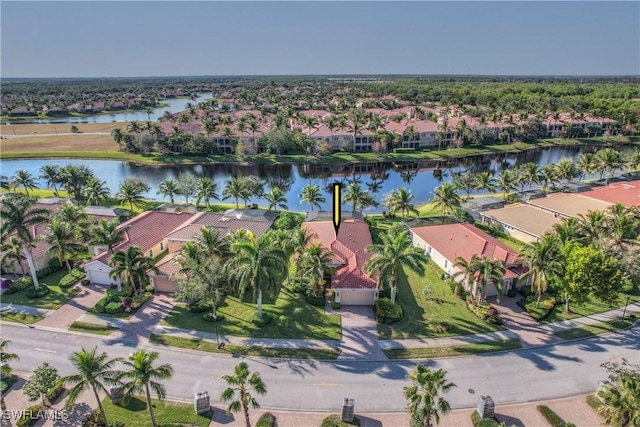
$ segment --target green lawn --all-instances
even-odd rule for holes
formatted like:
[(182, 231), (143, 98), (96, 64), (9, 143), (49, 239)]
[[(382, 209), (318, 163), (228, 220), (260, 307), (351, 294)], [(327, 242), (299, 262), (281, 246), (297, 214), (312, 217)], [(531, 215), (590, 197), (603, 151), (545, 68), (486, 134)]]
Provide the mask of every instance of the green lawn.
[[(209, 426), (212, 413), (199, 415), (195, 414), (193, 404), (179, 403), (152, 399), (154, 411), (158, 425), (163, 426), (198, 426), (205, 427)], [(107, 418), (111, 422), (121, 422), (127, 427), (146, 427), (151, 425), (151, 421), (146, 399), (140, 398), (132, 398), (126, 408), (113, 404), (108, 396), (102, 401)]]
[(99, 325), (90, 323), (75, 321), (70, 325), (69, 330), (73, 331), (89, 333), (101, 335), (109, 335), (114, 331), (119, 329), (117, 328), (106, 325)]
[[(403, 307), (404, 313), (403, 319), (391, 325), (378, 324), (378, 329), (381, 339), (431, 338), (491, 332), (504, 329), (481, 320), (467, 309), (464, 301), (454, 295), (441, 278), (443, 271), (432, 261), (428, 261), (424, 277), (420, 277), (411, 271), (407, 276), (401, 275), (398, 285), (397, 301)], [(437, 326), (445, 326), (447, 331), (439, 331)], [(428, 291), (425, 296), (424, 288), (428, 283)]]
[(554, 332), (555, 335), (563, 339), (568, 340), (592, 337), (598, 335), (622, 329), (625, 329), (633, 325), (636, 322), (628, 319), (623, 320), (621, 319), (616, 319), (614, 320), (588, 325), (577, 328), (570, 329)]
[[(43, 319), (45, 317), (34, 315), (21, 313), (17, 313), (4, 311), (0, 315), (0, 320), (5, 321), (16, 322), (26, 324), (32, 324), (37, 322)], [(3, 299), (4, 302), (4, 296)]]
[(304, 348), (300, 349), (282, 348), (250, 347), (231, 345), (227, 345), (222, 349), (218, 349), (215, 342), (178, 337), (162, 334), (152, 334), (149, 342), (170, 346), (215, 353), (239, 355), (278, 358), (297, 359), (334, 360), (338, 357), (340, 351), (331, 349), (308, 349)]
[[(621, 307), (624, 307), (627, 299), (626, 293), (620, 293), (618, 299), (617, 303), (614, 307), (610, 307), (605, 304), (595, 301), (590, 301), (584, 304), (580, 305), (574, 303), (570, 303), (570, 313), (564, 313), (564, 299), (560, 296), (554, 309), (549, 316), (542, 321), (542, 323), (550, 323), (582, 317), (604, 312)], [(640, 301), (640, 295), (632, 293), (629, 302), (629, 304)]]
[(517, 349), (521, 348), (521, 344), (519, 340), (509, 340), (481, 343), (465, 344), (456, 346), (415, 348), (397, 349), (383, 350), (389, 359), (408, 359), (431, 358), (457, 356), (509, 350)]
[(7, 295), (2, 295), (2, 302), (29, 306), (46, 309), (56, 309), (68, 302), (79, 291), (72, 287), (64, 288), (60, 288), (58, 284), (61, 278), (65, 276), (68, 272), (64, 267), (57, 272), (45, 277), (38, 282), (41, 284), (46, 284), (50, 290), (48, 294), (41, 298), (33, 299), (27, 298), (26, 294), (29, 288), (21, 291), (15, 294)]
[(528, 245), (523, 242), (515, 241), (515, 239), (506, 238), (504, 237), (496, 237), (496, 239), (512, 249), (513, 249), (518, 252), (520, 252)]
[[(250, 294), (243, 301), (231, 296), (227, 296), (224, 303), (219, 307), (219, 312), (225, 316), (224, 320), (218, 322), (218, 332), (222, 335), (263, 338), (315, 339), (332, 340), (341, 340), (341, 320), (339, 315), (331, 314), (326, 314), (323, 307), (310, 306), (303, 296), (282, 288), (275, 304), (267, 298), (263, 298), (263, 312), (271, 314), (273, 321), (260, 329), (250, 321), (257, 312), (256, 304), (249, 303)], [(184, 304), (178, 304), (163, 321), (162, 325), (209, 332), (214, 332), (214, 324), (203, 320), (203, 313), (190, 313)]]

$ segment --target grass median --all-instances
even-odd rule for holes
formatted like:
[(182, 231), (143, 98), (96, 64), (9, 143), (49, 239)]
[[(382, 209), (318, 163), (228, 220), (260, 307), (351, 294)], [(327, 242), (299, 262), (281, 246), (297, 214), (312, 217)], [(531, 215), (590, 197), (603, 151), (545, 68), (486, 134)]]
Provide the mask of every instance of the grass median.
[(611, 321), (601, 322), (590, 325), (554, 332), (554, 335), (565, 340), (570, 340), (587, 338), (615, 331), (629, 328), (634, 324), (636, 319), (616, 319)]
[(43, 319), (44, 317), (36, 315), (21, 313), (11, 312), (7, 311), (3, 311), (0, 315), (0, 320), (5, 321), (20, 323), (27, 324), (33, 324)]
[(416, 359), (461, 356), (465, 355), (487, 353), (501, 351), (512, 350), (521, 348), (520, 340), (514, 339), (512, 340), (493, 341), (491, 342), (466, 344), (453, 346), (439, 347), (409, 348), (382, 350), (389, 359)]
[[(152, 403), (156, 419), (159, 426), (198, 426), (205, 427), (210, 425), (211, 421), (212, 412), (199, 415), (195, 413), (193, 404), (188, 404), (152, 399)], [(146, 427), (151, 425), (150, 416), (146, 400), (142, 398), (131, 398), (126, 406), (115, 405), (108, 396), (102, 402), (107, 417), (110, 422), (119, 422), (128, 427)]]
[(106, 325), (101, 325), (90, 323), (75, 321), (70, 326), (68, 329), (72, 331), (89, 333), (93, 334), (102, 335), (108, 335), (119, 329), (117, 328)]

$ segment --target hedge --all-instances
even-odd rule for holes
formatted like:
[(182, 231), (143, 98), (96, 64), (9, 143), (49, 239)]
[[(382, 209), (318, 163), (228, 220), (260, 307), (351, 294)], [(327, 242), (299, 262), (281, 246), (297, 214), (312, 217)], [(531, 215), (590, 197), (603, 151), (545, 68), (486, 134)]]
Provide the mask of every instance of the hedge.
[(323, 306), (325, 305), (325, 301), (324, 296), (320, 295), (321, 296), (316, 296), (310, 293), (306, 296), (306, 300), (310, 305), (319, 306)]
[(33, 286), (33, 281), (30, 275), (26, 275), (15, 280), (5, 292), (8, 295), (16, 293)]
[(571, 423), (566, 423), (560, 416), (547, 406), (543, 405), (537, 406), (538, 411), (542, 414), (552, 427), (575, 427), (575, 425)]
[(531, 294), (521, 299), (516, 303), (527, 312), (533, 318), (538, 321), (545, 319), (553, 310), (557, 302), (556, 298), (548, 294), (542, 295), (541, 301), (539, 307), (536, 308), (537, 298), (537, 294)]
[(61, 288), (65, 288), (69, 287), (73, 285), (85, 277), (85, 273), (78, 269), (74, 269), (63, 277), (60, 280), (58, 284)]
[(472, 423), (474, 427), (499, 427), (500, 423), (495, 418), (481, 418), (480, 414), (476, 411), (474, 411), (471, 415), (471, 417)]
[(266, 412), (260, 416), (256, 423), (256, 427), (274, 427), (275, 425), (275, 421), (276, 421), (275, 417), (272, 413), (268, 412)]
[(110, 298), (109, 296), (105, 296), (97, 302), (94, 306), (95, 311), (99, 312), (100, 313), (104, 313), (106, 305), (110, 302)]
[(124, 307), (123, 307), (121, 302), (109, 302), (105, 307), (105, 312), (109, 314), (114, 314), (123, 313), (124, 311)]
[(336, 415), (334, 414), (324, 418), (321, 424), (321, 427), (341, 427), (353, 425), (354, 426), (360, 426), (361, 424), (360, 419), (355, 415), (352, 423), (343, 422), (340, 415)]

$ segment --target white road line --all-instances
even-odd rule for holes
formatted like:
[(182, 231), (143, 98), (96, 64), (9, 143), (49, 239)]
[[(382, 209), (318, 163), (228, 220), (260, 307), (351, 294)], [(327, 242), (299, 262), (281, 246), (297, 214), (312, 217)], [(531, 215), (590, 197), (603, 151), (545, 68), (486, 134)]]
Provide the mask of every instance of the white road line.
[(37, 348), (34, 349), (37, 351), (38, 351), (50, 353), (57, 353), (57, 351), (45, 349)]

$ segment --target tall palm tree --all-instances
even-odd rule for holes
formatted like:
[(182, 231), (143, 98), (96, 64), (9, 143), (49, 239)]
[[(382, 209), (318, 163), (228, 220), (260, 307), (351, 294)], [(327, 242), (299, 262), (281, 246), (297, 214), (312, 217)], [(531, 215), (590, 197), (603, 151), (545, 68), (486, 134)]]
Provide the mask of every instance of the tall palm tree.
[(10, 187), (16, 188), (21, 185), (25, 190), (27, 197), (29, 196), (29, 189), (37, 189), (38, 187), (35, 179), (29, 171), (22, 169), (17, 170), (14, 176), (9, 183)]
[(231, 253), (230, 243), (230, 239), (219, 230), (208, 226), (203, 226), (201, 229), (201, 233), (196, 242), (201, 245), (204, 254), (210, 259), (215, 258), (221, 261), (226, 261)]
[(71, 407), (76, 401), (81, 393), (87, 389), (91, 389), (95, 397), (101, 413), (104, 424), (109, 425), (103, 405), (99, 395), (100, 391), (108, 395), (105, 385), (109, 385), (114, 383), (113, 379), (116, 373), (114, 366), (119, 359), (107, 360), (108, 356), (105, 351), (97, 355), (97, 346), (90, 350), (85, 350), (83, 347), (80, 351), (72, 353), (69, 358), (77, 373), (65, 377), (61, 379), (62, 383), (68, 385), (73, 385), (67, 396), (66, 407)]
[(166, 388), (156, 380), (167, 380), (171, 378), (173, 374), (173, 369), (171, 365), (166, 363), (156, 367), (152, 366), (159, 356), (158, 352), (149, 352), (145, 350), (138, 350), (130, 355), (127, 360), (120, 360), (124, 366), (125, 370), (118, 372), (115, 377), (116, 381), (122, 383), (125, 398), (129, 398), (136, 394), (145, 393), (153, 427), (157, 427), (151, 396), (151, 390), (154, 391), (158, 399), (163, 400), (166, 396)]
[(131, 246), (125, 251), (119, 251), (112, 255), (108, 263), (112, 268), (109, 276), (114, 279), (121, 279), (123, 284), (131, 286), (135, 293), (141, 293), (142, 289), (149, 283), (148, 270), (158, 271), (153, 258), (144, 256), (142, 252), (138, 246)]
[(607, 171), (611, 171), (611, 176), (613, 176), (615, 170), (622, 167), (622, 153), (612, 148), (606, 148), (599, 151), (595, 156), (595, 169), (600, 170), (600, 179), (603, 179)]
[(11, 267), (17, 263), (20, 269), (21, 274), (24, 275), (25, 274), (24, 269), (21, 262), (22, 258), (21, 256), (22, 252), (22, 245), (18, 238), (11, 236), (5, 241), (1, 243), (0, 250), (0, 264), (4, 266)]
[(578, 215), (581, 232), (588, 240), (592, 241), (605, 235), (607, 231), (607, 215), (602, 211), (588, 211), (586, 215), (580, 214)]
[(352, 204), (352, 208), (354, 213), (365, 209), (370, 206), (377, 206), (376, 200), (366, 191), (362, 190), (360, 184), (356, 182), (352, 182), (347, 186), (347, 190), (344, 196), (344, 200)]
[(579, 218), (564, 218), (560, 224), (554, 224), (553, 229), (553, 234), (559, 241), (562, 246), (567, 243), (576, 242), (581, 243), (585, 241), (585, 234), (584, 236), (582, 225)]
[(447, 213), (452, 213), (455, 209), (460, 207), (461, 201), (452, 182), (445, 182), (434, 190), (434, 197), (429, 201), (437, 207), (441, 207), (443, 216)]
[(113, 250), (115, 246), (124, 240), (126, 236), (127, 226), (119, 227), (119, 221), (117, 220), (108, 221), (104, 219), (100, 219), (90, 230), (90, 243), (100, 245), (106, 245), (109, 254), (113, 255)]
[(538, 163), (530, 162), (523, 165), (521, 171), (523, 178), (528, 184), (530, 189), (534, 186), (532, 185), (539, 183), (540, 179), (540, 169)]
[(288, 210), (287, 199), (285, 193), (281, 189), (277, 187), (272, 187), (269, 192), (265, 193), (264, 197), (269, 203), (268, 211), (273, 208), (276, 212), (278, 207), (283, 209)]
[(40, 178), (45, 180), (46, 184), (49, 188), (53, 188), (55, 196), (58, 197), (58, 190), (56, 186), (59, 182), (60, 178), (60, 167), (57, 165), (44, 165), (39, 169), (40, 173)]
[(254, 409), (259, 409), (260, 405), (252, 394), (253, 391), (262, 396), (267, 393), (267, 388), (258, 372), (250, 373), (247, 362), (242, 362), (234, 367), (234, 375), (225, 375), (221, 377), (227, 382), (228, 387), (221, 393), (221, 401), (230, 403), (228, 407), (228, 412), (237, 412), (242, 409), (244, 413), (246, 427), (251, 427), (249, 412), (249, 405)]
[(129, 203), (130, 208), (133, 212), (134, 206), (138, 207), (144, 202), (144, 198), (142, 195), (143, 189), (136, 185), (130, 182), (124, 181), (120, 185), (119, 192), (115, 195), (119, 202), (124, 203)]
[(140, 134), (142, 132), (142, 128), (139, 122), (134, 120), (133, 119), (127, 126), (127, 132), (132, 133)]
[(158, 190), (156, 194), (166, 196), (164, 197), (169, 197), (171, 204), (174, 204), (174, 197), (177, 193), (178, 188), (177, 181), (173, 179), (166, 179), (161, 181), (158, 187)]
[(499, 189), (503, 191), (503, 198), (506, 199), (508, 193), (516, 189), (516, 178), (515, 174), (511, 171), (507, 170), (502, 170), (499, 174), (497, 178), (496, 185)]
[(26, 258), (35, 289), (39, 289), (39, 284), (31, 251), (31, 248), (37, 236), (31, 234), (32, 227), (47, 220), (49, 213), (46, 209), (34, 208), (35, 200), (21, 195), (16, 195), (11, 197), (4, 197), (1, 202), (0, 215), (3, 226), (3, 232), (6, 236), (15, 233), (22, 246), (23, 252)]
[(302, 191), (299, 197), (301, 198), (301, 203), (308, 203), (311, 207), (311, 212), (316, 207), (320, 209), (322, 203), (326, 203), (326, 199), (322, 196), (321, 191), (318, 185), (313, 184), (303, 187)]
[(60, 180), (65, 189), (70, 196), (78, 200), (82, 199), (86, 183), (93, 174), (91, 170), (87, 167), (82, 165), (77, 166), (75, 165), (68, 165), (60, 169)]
[(305, 228), (296, 228), (287, 233), (287, 237), (277, 238), (278, 235), (274, 235), (280, 243), (278, 247), (282, 248), (287, 255), (287, 259), (290, 259), (291, 255), (295, 254), (295, 259), (296, 275), (300, 275), (300, 282), (302, 285), (303, 275), (301, 264), (302, 256), (312, 240), (316, 235)]
[(536, 308), (538, 308), (540, 303), (542, 293), (546, 292), (550, 279), (560, 277), (562, 272), (560, 248), (559, 240), (554, 235), (546, 234), (538, 241), (525, 247), (520, 254), (520, 258), (528, 268), (527, 272), (521, 276), (522, 280), (530, 278), (531, 282), (531, 290), (537, 294)]
[(8, 353), (6, 348), (12, 341), (0, 338), (0, 373), (2, 377), (9, 377), (12, 373), (12, 369), (8, 363), (12, 360), (18, 360), (20, 359), (18, 355), (14, 353)]
[(580, 180), (584, 180), (585, 176), (594, 172), (595, 164), (595, 153), (582, 153), (579, 157), (577, 166), (580, 171)]
[(125, 135), (120, 128), (116, 128), (111, 131), (111, 135), (116, 143), (117, 143), (119, 147), (119, 151), (122, 151), (122, 144), (124, 140)]
[(496, 180), (491, 172), (486, 171), (480, 173), (475, 176), (475, 190), (482, 190), (483, 197), (486, 191), (494, 192), (495, 190)]
[(542, 185), (543, 191), (548, 191), (549, 187), (555, 183), (556, 179), (559, 178), (558, 174), (557, 165), (552, 164), (548, 164), (541, 168), (539, 175), (539, 180)]
[(395, 303), (397, 282), (400, 274), (405, 267), (418, 274), (424, 275), (424, 264), (429, 259), (420, 248), (413, 247), (411, 237), (408, 230), (405, 229), (403, 225), (399, 224), (380, 235), (381, 244), (374, 244), (366, 248), (366, 252), (370, 252), (374, 254), (364, 265), (364, 270), (370, 275), (377, 271), (380, 285), (384, 281), (388, 281), (391, 288), (391, 300)]
[(608, 425), (619, 425), (623, 427), (640, 426), (640, 375), (634, 374), (620, 376), (613, 385), (605, 385), (598, 391), (597, 396), (602, 400), (602, 404), (598, 407), (597, 411)]
[(262, 318), (262, 291), (275, 291), (278, 287), (279, 283), (286, 275), (288, 271), (287, 261), (285, 252), (280, 248), (275, 247), (270, 236), (266, 234), (257, 239), (253, 233), (248, 232), (246, 238), (234, 241), (230, 247), (234, 255), (226, 265), (229, 273), (234, 278), (238, 288), (239, 297), (242, 298), (247, 289), (253, 289), (253, 302), (258, 304), (258, 317)]
[(245, 181), (237, 177), (233, 177), (232, 179), (227, 182), (223, 191), (223, 199), (234, 198), (236, 204), (236, 208), (239, 208), (238, 199), (247, 199), (249, 196), (249, 189), (248, 189)]
[(571, 158), (562, 158), (555, 166), (555, 170), (557, 178), (562, 182), (567, 182), (574, 178), (578, 175), (576, 164)]
[(412, 203), (415, 197), (411, 190), (409, 190), (405, 187), (401, 187), (386, 195), (384, 202), (385, 206), (393, 213), (400, 211), (402, 212), (402, 219), (404, 220), (406, 213), (412, 213), (418, 215), (418, 211)]
[(44, 241), (50, 245), (47, 251), (60, 259), (60, 261), (66, 264), (68, 270), (71, 271), (71, 266), (69, 262), (69, 255), (83, 251), (85, 246), (77, 242), (78, 236), (78, 229), (76, 225), (63, 221), (58, 218), (53, 218), (46, 228), (44, 237)]
[(323, 248), (321, 243), (314, 243), (303, 252), (301, 262), (304, 277), (306, 277), (310, 284), (311, 293), (315, 296), (320, 296), (323, 289), (325, 274), (333, 274), (335, 270), (332, 266), (332, 253), (329, 251)]
[(92, 177), (87, 180), (86, 185), (84, 189), (85, 193), (86, 201), (88, 205), (93, 205), (100, 206), (102, 201), (107, 200), (110, 196), (110, 189), (106, 185), (106, 181), (102, 181), (94, 177)]
[(207, 208), (210, 208), (210, 199), (220, 200), (220, 199), (217, 193), (217, 184), (210, 179), (202, 177), (198, 179), (196, 188), (197, 190), (195, 195), (196, 201), (197, 206), (203, 199)]
[(403, 393), (408, 402), (407, 409), (411, 416), (411, 423), (412, 427), (432, 427), (432, 418), (438, 425), (440, 420), (440, 414), (446, 414), (450, 412), (451, 408), (449, 403), (442, 396), (458, 386), (453, 383), (447, 381), (445, 377), (447, 372), (441, 369), (435, 370), (418, 364), (415, 371), (410, 372), (408, 376), (412, 381), (412, 385), (403, 387)]

